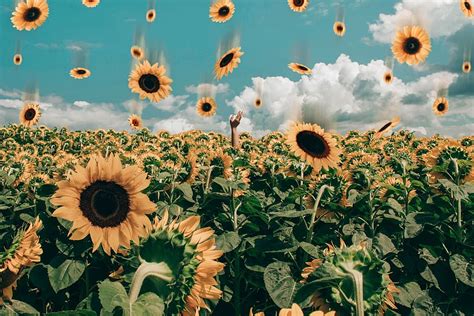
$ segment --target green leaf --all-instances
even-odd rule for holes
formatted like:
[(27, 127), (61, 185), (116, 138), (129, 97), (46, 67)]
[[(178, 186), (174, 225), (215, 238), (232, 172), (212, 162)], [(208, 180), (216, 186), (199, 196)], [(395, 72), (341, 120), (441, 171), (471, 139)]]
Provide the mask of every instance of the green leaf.
[(382, 233), (378, 233), (374, 239), (374, 246), (378, 248), (381, 252), (383, 257), (390, 253), (397, 253), (398, 251), (391, 239), (384, 234)]
[(414, 302), (417, 297), (424, 295), (424, 293), (421, 289), (418, 283), (414, 282), (410, 282), (406, 284), (398, 287), (401, 293), (395, 294), (396, 302), (406, 307), (411, 308), (412, 303)]
[(71, 310), (67, 311), (54, 312), (43, 314), (46, 316), (95, 316), (98, 314), (94, 311), (90, 310)]
[(191, 187), (189, 183), (180, 183), (176, 188), (181, 191), (184, 195), (183, 196), (186, 201), (193, 203), (195, 202), (193, 199), (193, 192)]
[(421, 231), (422, 229), (422, 225), (421, 225), (416, 222), (415, 217), (418, 213), (411, 213), (407, 215), (406, 220), (404, 235), (404, 237), (408, 239), (416, 237)]
[(49, 280), (51, 285), (53, 289), (56, 293), (61, 290), (66, 288), (77, 282), (85, 271), (86, 265), (84, 262), (77, 260), (67, 259), (61, 262), (62, 258), (57, 257), (47, 266)]
[(10, 307), (16, 312), (21, 315), (40, 315), (40, 314), (35, 308), (28, 304), (24, 302), (17, 300), (13, 299), (11, 304)]
[(125, 310), (129, 309), (129, 298), (125, 289), (120, 282), (113, 282), (109, 280), (105, 280), (98, 285), (99, 293), (99, 299), (102, 305), (103, 309), (107, 312), (112, 312), (117, 307), (121, 307)]
[(38, 188), (37, 193), (40, 197), (49, 197), (53, 195), (57, 188), (57, 186), (53, 184), (45, 184)]
[(132, 306), (133, 315), (154, 316), (162, 316), (164, 313), (164, 308), (165, 308), (163, 300), (157, 295), (154, 293), (148, 292), (139, 296), (137, 300)]
[(461, 282), (471, 287), (474, 287), (474, 265), (470, 263), (461, 255), (457, 254), (450, 257), (449, 263), (452, 270), (457, 279)]
[(265, 286), (270, 296), (276, 305), (281, 308), (287, 308), (292, 305), (293, 297), (299, 287), (299, 284), (293, 280), (291, 270), (288, 264), (281, 262), (274, 262), (267, 266), (264, 273), (264, 280)]
[(392, 198), (389, 198), (388, 201), (387, 201), (391, 208), (400, 213), (403, 213), (403, 208), (401, 204), (399, 202)]
[(242, 240), (241, 239), (237, 232), (230, 231), (216, 237), (216, 243), (217, 249), (221, 250), (225, 253), (229, 252), (237, 248)]
[(318, 258), (319, 256), (319, 248), (309, 243), (305, 242), (301, 242), (299, 245), (304, 251), (314, 258)]
[(441, 290), (439, 283), (436, 277), (432, 271), (429, 266), (426, 266), (425, 270), (420, 273), (420, 276), (428, 282), (433, 284), (434, 286), (440, 290)]

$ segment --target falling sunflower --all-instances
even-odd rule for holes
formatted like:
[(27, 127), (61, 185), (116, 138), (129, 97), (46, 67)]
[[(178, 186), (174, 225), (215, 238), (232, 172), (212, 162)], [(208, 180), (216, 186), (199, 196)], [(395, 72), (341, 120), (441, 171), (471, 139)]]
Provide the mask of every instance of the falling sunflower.
[(149, 9), (146, 14), (146, 21), (150, 23), (151, 23), (155, 20), (156, 16), (156, 12), (155, 9)]
[(216, 77), (219, 81), (223, 76), (226, 76), (233, 71), (237, 67), (240, 62), (240, 58), (244, 53), (242, 52), (240, 47), (236, 47), (231, 49), (224, 54), (222, 56), (216, 63), (214, 68)]
[(21, 124), (25, 126), (30, 127), (37, 124), (41, 115), (39, 104), (33, 103), (26, 103), (23, 107), (19, 114), (19, 120)]
[(466, 17), (472, 17), (474, 14), (474, 9), (471, 0), (461, 0), (460, 2), (460, 6), (463, 13)]
[(393, 80), (393, 75), (392, 71), (389, 70), (384, 73), (384, 82), (388, 84), (390, 84)]
[(336, 141), (332, 136), (319, 126), (315, 124), (295, 123), (288, 132), (287, 141), (295, 155), (308, 162), (313, 166), (316, 172), (318, 172), (322, 169), (336, 168), (340, 160), (339, 156), (341, 152), (337, 147)]
[(140, 47), (135, 45), (131, 47), (130, 52), (132, 57), (138, 60), (140, 60), (144, 58), (144, 50)]
[(469, 61), (465, 61), (462, 66), (462, 69), (464, 73), (470, 73), (471, 69), (471, 63)]
[(46, 0), (27, 0), (25, 1), (21, 0), (18, 4), (12, 14), (11, 20), (15, 28), (19, 30), (28, 30), (26, 31), (34, 30), (40, 26), (45, 22), (48, 17), (49, 13), (49, 9), (48, 4)]
[(306, 66), (302, 64), (296, 63), (290, 63), (288, 66), (291, 70), (302, 75), (311, 75), (312, 71), (311, 69)]
[(218, 0), (212, 4), (209, 11), (209, 16), (213, 22), (222, 23), (223, 23), (231, 19), (235, 11), (235, 6), (231, 0)]
[(309, 4), (309, 0), (288, 0), (288, 4), (291, 10), (295, 12), (302, 12), (306, 10)]
[(336, 21), (333, 26), (333, 30), (336, 35), (341, 37), (345, 35), (346, 29), (345, 23), (340, 21)]
[(147, 98), (153, 102), (158, 102), (167, 97), (171, 93), (172, 89), (170, 85), (173, 81), (166, 76), (166, 69), (164, 66), (157, 63), (151, 65), (149, 61), (146, 60), (136, 65), (135, 69), (130, 73), (128, 86), (134, 93), (138, 93), (141, 99)]
[(447, 113), (449, 108), (449, 104), (448, 100), (444, 97), (438, 97), (433, 104), (432, 108), (434, 113), (438, 116), (442, 116), (446, 114)]
[(150, 201), (147, 195), (141, 192), (147, 188), (150, 182), (147, 178), (147, 174), (135, 165), (123, 168), (118, 155), (113, 155), (106, 158), (99, 156), (92, 156), (86, 167), (77, 166), (67, 180), (61, 181), (57, 184), (58, 189), (51, 199), (52, 204), (60, 207), (54, 211), (53, 216), (73, 222), (69, 234), (71, 240), (81, 240), (90, 235), (93, 245), (92, 251), (96, 251), (100, 245), (109, 256), (112, 251), (117, 252), (121, 246), (126, 248), (130, 248), (130, 241), (138, 243), (140, 237), (146, 236), (147, 230), (151, 228), (151, 222), (146, 215), (155, 211), (156, 205)]
[(22, 55), (18, 53), (14, 55), (13, 60), (14, 64), (17, 65), (21, 65), (22, 63)]
[(263, 103), (260, 97), (257, 97), (255, 100), (254, 104), (257, 108), (262, 106)]
[(128, 119), (129, 124), (131, 128), (135, 130), (139, 130), (143, 128), (143, 123), (141, 117), (135, 114), (132, 114)]
[(214, 99), (210, 97), (204, 97), (200, 99), (199, 99), (196, 105), (197, 111), (197, 113), (201, 116), (205, 117), (209, 117), (214, 116), (216, 112), (217, 106)]
[(431, 50), (431, 44), (428, 32), (418, 26), (405, 26), (402, 30), (398, 31), (392, 45), (392, 51), (396, 59), (401, 63), (406, 63), (410, 65), (415, 65), (426, 60)]
[(85, 68), (81, 67), (77, 67), (70, 70), (70, 76), (75, 79), (85, 79), (91, 76), (91, 71)]
[(83, 5), (90, 8), (96, 7), (98, 4), (99, 6), (100, 0), (82, 0)]
[(385, 133), (392, 129), (400, 123), (400, 118), (398, 117), (394, 117), (394, 118), (383, 126), (375, 133), (375, 137), (380, 137)]

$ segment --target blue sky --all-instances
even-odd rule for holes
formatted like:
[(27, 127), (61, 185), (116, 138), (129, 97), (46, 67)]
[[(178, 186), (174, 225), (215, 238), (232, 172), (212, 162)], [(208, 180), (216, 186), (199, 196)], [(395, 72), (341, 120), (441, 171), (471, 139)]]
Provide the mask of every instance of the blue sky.
[[(157, 129), (160, 121), (165, 121), (163, 126), (173, 125), (173, 129), (202, 127), (221, 131), (229, 114), (240, 108), (248, 111), (247, 119), (252, 120), (252, 111), (243, 103), (245, 88), (254, 88), (253, 78), (286, 78), (298, 86), (301, 76), (290, 71), (286, 65), (292, 61), (302, 62), (311, 67), (318, 64), (334, 68), (342, 54), (361, 67), (391, 55), (390, 46), (383, 33), (390, 32), (391, 21), (408, 9), (415, 15), (420, 13), (405, 0), (364, 0), (352, 1), (312, 0), (306, 13), (295, 13), (290, 10), (286, 0), (235, 0), (236, 13), (229, 22), (222, 24), (212, 23), (208, 17), (210, 0), (156, 0), (157, 19), (152, 23), (147, 23), (144, 18), (150, 1), (142, 0), (103, 0), (96, 8), (90, 9), (83, 6), (80, 0), (49, 0), (50, 16), (40, 28), (30, 32), (14, 30), (9, 19), (14, 6), (13, 1), (3, 1), (0, 7), (0, 52), (0, 89), (4, 92), (0, 97), (11, 101), (0, 103), (0, 114), (4, 113), (3, 124), (16, 121), (11, 100), (32, 86), (38, 86), (42, 102), (47, 103), (43, 124), (63, 125), (73, 128), (97, 128), (99, 123), (93, 120), (75, 124), (73, 120), (46, 119), (46, 114), (56, 108), (63, 112), (50, 114), (58, 117), (69, 112), (86, 117), (98, 109), (89, 109), (95, 105), (114, 112), (108, 119), (124, 120), (118, 124), (106, 123), (104, 127), (127, 128), (124, 117), (132, 111), (126, 104), (138, 99), (128, 88), (127, 79), (131, 69), (130, 48), (138, 31), (143, 34), (149, 57), (158, 52), (164, 54), (173, 82), (173, 97), (162, 105), (152, 105), (146, 102), (140, 103), (145, 121), (150, 129)], [(435, 9), (419, 19), (432, 34), (433, 50), (424, 66), (414, 68), (397, 64), (393, 70), (404, 86), (419, 82), (421, 78), (437, 74), (441, 83), (446, 78), (446, 85), (458, 85), (460, 102), (464, 111), (445, 123), (428, 121), (425, 126), (411, 126), (415, 129), (423, 127), (427, 133), (439, 132), (453, 134), (449, 126), (466, 123), (467, 132), (472, 134), (472, 115), (464, 110), (472, 109), (473, 78), (458, 77), (454, 79), (442, 72), (456, 73), (450, 64), (460, 52), (447, 43), (457, 35), (459, 43), (471, 41), (474, 30), (473, 21), (461, 15), (456, 0), (448, 7), (456, 12), (448, 31), (439, 30), (439, 23), (450, 23), (442, 17), (435, 23), (426, 20), (436, 18), (436, 14), (446, 14), (447, 0), (431, 0)], [(238, 68), (229, 76), (218, 82), (223, 84), (218, 95), (218, 115), (208, 122), (196, 122), (187, 117), (197, 97), (189, 88), (211, 79), (218, 46), (233, 36), (238, 36), (244, 55)], [(345, 112), (339, 109), (329, 115), (332, 121), (339, 121), (342, 116), (354, 114), (361, 124), (333, 124), (334, 129), (343, 131), (352, 128), (364, 129), (391, 117), (380, 115), (364, 115), (353, 109)], [(88, 80), (73, 80), (68, 74), (78, 54), (87, 57), (85, 66), (93, 72)], [(348, 33), (342, 38), (336, 37), (331, 29), (337, 13), (343, 9)], [(258, 128), (248, 121), (245, 127), (254, 131), (263, 131), (281, 127), (290, 115), (279, 117), (273, 116), (276, 122)], [(15, 66), (11, 60), (19, 43), (24, 60), (21, 66)], [(72, 105), (76, 100), (90, 103), (86, 107), (76, 108)], [(367, 96), (352, 89), (353, 94), (363, 102)], [(266, 110), (277, 112), (278, 104)], [(471, 33), (470, 39), (461, 35)], [(396, 5), (402, 6), (399, 13)], [(301, 90), (295, 97), (302, 96)]]

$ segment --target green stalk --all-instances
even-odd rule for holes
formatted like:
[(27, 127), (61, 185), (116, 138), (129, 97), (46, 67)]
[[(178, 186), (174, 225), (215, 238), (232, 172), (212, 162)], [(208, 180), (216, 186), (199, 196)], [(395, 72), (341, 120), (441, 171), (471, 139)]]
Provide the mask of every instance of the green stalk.
[[(234, 258), (234, 275), (236, 276), (235, 280), (233, 298), (234, 304), (233, 302), (234, 307), (235, 315), (240, 315), (241, 295), (240, 291), (241, 279), (241, 275), (240, 271), (241, 267), (240, 258), (238, 251), (234, 250), (235, 257)], [(231, 200), (231, 204), (230, 204), (232, 215), (234, 232), (238, 233), (238, 215), (237, 210), (239, 209), (235, 207), (235, 202), (232, 188), (230, 192)]]
[(362, 273), (355, 269), (351, 266), (348, 266), (344, 267), (347, 272), (347, 273), (351, 278), (353, 282), (355, 296), (356, 302), (356, 316), (364, 316), (364, 309), (363, 288), (363, 277)]
[[(459, 228), (462, 228), (462, 208), (461, 199), (459, 198), (456, 199), (457, 203), (457, 223)], [(459, 167), (457, 161), (457, 159), (451, 158), (452, 161), (454, 165), (455, 171), (455, 173), (456, 185), (459, 186), (460, 178)]]
[(306, 241), (307, 243), (311, 243), (313, 235), (313, 231), (318, 207), (323, 194), (326, 189), (331, 190), (333, 189), (327, 185), (323, 185), (319, 190), (318, 193), (313, 209), (312, 215), (308, 232), (307, 233)]
[(214, 166), (210, 166), (208, 171), (207, 176), (205, 188), (204, 192), (206, 195), (209, 187), (211, 176), (212, 171)]

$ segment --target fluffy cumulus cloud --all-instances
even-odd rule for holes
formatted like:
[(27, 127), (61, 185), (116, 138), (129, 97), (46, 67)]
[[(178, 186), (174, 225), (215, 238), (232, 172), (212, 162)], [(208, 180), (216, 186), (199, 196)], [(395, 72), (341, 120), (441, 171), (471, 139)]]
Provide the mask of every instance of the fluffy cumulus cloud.
[(429, 31), (432, 38), (443, 37), (447, 37), (457, 32), (466, 25), (474, 25), (474, 19), (469, 19), (464, 17), (460, 9), (459, 0), (431, 0), (427, 1), (413, 0), (403, 0), (395, 5), (395, 14), (380, 14), (376, 23), (368, 25), (375, 41), (385, 43), (389, 43), (393, 40), (395, 32), (400, 28), (406, 25), (419, 25), (425, 28)]

